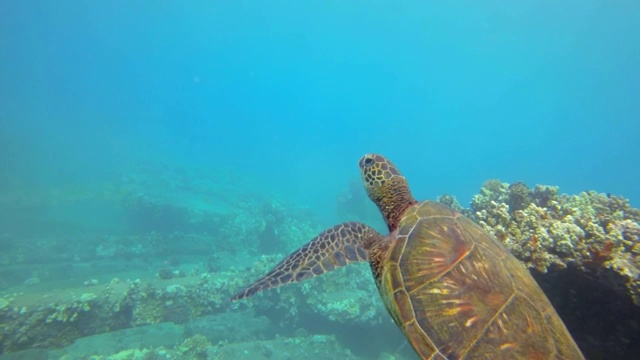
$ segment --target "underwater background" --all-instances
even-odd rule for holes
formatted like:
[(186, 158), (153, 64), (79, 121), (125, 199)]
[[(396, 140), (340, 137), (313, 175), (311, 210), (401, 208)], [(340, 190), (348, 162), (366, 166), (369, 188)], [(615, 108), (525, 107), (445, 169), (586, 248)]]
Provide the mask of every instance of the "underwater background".
[[(418, 200), (455, 197), (462, 211), (499, 238), (505, 228), (517, 257), (531, 267), (571, 331), (606, 322), (610, 327), (592, 331), (608, 338), (573, 333), (588, 359), (625, 358), (639, 342), (640, 212), (640, 100), (640, 1), (452, 1), (209, 1), (0, 1), (0, 358), (55, 359), (115, 358), (352, 359), (412, 359), (416, 356), (386, 314), (365, 263), (232, 304), (228, 298), (322, 230), (341, 221), (359, 220), (385, 230), (382, 220), (361, 189), (357, 161), (365, 153), (382, 153), (400, 167)], [(510, 220), (490, 221), (493, 203), (511, 205), (509, 216), (515, 216), (510, 189), (521, 182), (528, 185), (527, 201), (519, 210), (526, 214), (529, 205), (560, 215), (548, 198), (569, 209), (576, 228), (549, 235), (544, 259), (522, 249), (551, 220), (538, 216), (539, 226), (512, 232)], [(578, 264), (576, 272), (602, 275), (598, 284), (620, 296), (596, 315), (562, 315), (563, 289), (541, 277), (559, 264)], [(536, 184), (559, 186), (542, 202)], [(613, 314), (627, 314), (629, 327), (621, 327)], [(563, 235), (573, 249), (558, 251)], [(584, 283), (584, 293), (594, 293), (594, 284)], [(586, 309), (595, 306), (580, 298)]]

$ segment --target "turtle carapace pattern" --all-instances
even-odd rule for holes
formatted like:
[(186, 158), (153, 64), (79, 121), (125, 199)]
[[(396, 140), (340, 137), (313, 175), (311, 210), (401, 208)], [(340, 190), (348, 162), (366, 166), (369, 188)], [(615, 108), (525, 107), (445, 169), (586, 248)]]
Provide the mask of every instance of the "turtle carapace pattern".
[(368, 261), (385, 307), (421, 359), (580, 359), (584, 357), (546, 296), (527, 270), (503, 245), (472, 221), (447, 206), (431, 201), (418, 202), (413, 198), (406, 180), (394, 165), (382, 155), (366, 154), (359, 162), (363, 183), (370, 198), (378, 207), (388, 226), (389, 234), (384, 236), (365, 224), (354, 222), (339, 224), (323, 232), (286, 258), (263, 277), (234, 296), (235, 301), (258, 292), (316, 276), (353, 262)]

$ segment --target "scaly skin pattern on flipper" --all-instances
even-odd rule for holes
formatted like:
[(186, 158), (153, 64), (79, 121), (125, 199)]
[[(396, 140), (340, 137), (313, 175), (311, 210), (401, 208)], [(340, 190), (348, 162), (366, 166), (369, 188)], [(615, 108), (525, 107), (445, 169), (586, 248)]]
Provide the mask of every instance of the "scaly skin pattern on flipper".
[(231, 300), (236, 300), (248, 297), (258, 292), (278, 287), (289, 283), (301, 281), (347, 265), (353, 262), (367, 261), (372, 244), (379, 242), (382, 237), (376, 230), (364, 224), (355, 222), (347, 222), (333, 227), (324, 231), (305, 245), (288, 256), (263, 277), (234, 296)]

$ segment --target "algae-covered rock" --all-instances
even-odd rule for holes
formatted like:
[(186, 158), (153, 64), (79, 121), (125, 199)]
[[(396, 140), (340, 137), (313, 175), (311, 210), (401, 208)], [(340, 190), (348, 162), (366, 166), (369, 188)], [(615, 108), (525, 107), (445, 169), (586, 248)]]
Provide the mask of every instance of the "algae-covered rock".
[[(298, 318), (303, 314), (316, 314), (336, 323), (363, 324), (376, 323), (387, 317), (381, 301), (369, 266), (364, 263), (360, 263), (337, 269), (320, 277), (314, 277), (303, 282), (283, 287), (274, 291), (263, 292), (247, 300), (252, 306), (273, 312), (274, 308), (284, 312), (284, 316), (294, 320)], [(272, 267), (280, 259), (281, 255), (261, 256), (240, 284), (248, 282)]]
[(105, 360), (146, 360), (151, 358), (152, 351), (148, 349), (127, 349), (129, 350), (124, 350), (112, 355), (108, 356)]
[(1, 310), (9, 306), (10, 303), (9, 300), (8, 300), (4, 298), (0, 298), (0, 310)]
[(207, 351), (211, 344), (205, 336), (198, 334), (184, 340), (183, 343), (177, 346), (176, 349), (182, 356), (189, 356), (187, 355), (197, 356), (206, 355)]
[(255, 341), (225, 344), (222, 346), (217, 346), (211, 349), (208, 354), (210, 359), (247, 359), (258, 360), (281, 359), (327, 359), (358, 360), (362, 358), (356, 356), (347, 349), (333, 335), (310, 335), (312, 336), (282, 338), (278, 338), (271, 340)]

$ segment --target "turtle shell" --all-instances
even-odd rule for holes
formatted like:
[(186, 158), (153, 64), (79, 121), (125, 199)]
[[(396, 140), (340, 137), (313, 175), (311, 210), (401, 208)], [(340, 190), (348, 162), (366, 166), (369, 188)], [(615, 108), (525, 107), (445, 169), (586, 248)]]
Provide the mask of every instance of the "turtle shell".
[(378, 283), (381, 295), (389, 312), (419, 355), (426, 359), (452, 359), (471, 358), (494, 359), (584, 359), (580, 351), (548, 299), (527, 270), (503, 245), (489, 235), (479, 226), (452, 209), (435, 202), (423, 202), (410, 207), (402, 218), (396, 231), (390, 235), (392, 240), (386, 253)]

